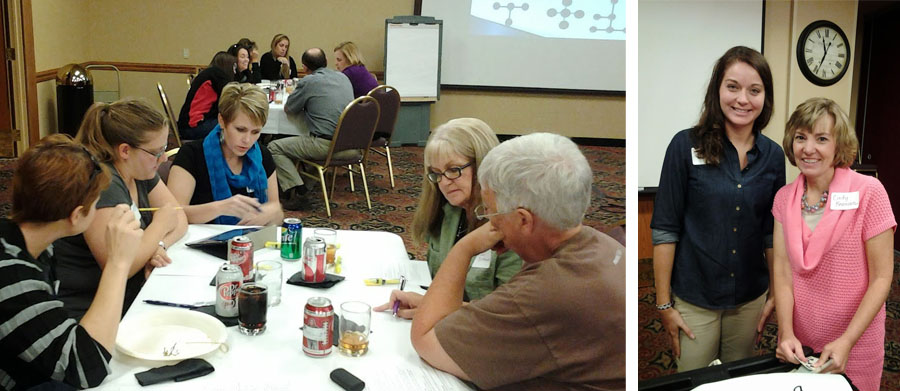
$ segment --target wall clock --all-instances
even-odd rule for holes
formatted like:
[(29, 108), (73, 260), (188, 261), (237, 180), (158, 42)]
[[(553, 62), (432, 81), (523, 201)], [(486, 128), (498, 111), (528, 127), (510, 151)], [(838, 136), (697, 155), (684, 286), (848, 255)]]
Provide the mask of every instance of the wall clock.
[(798, 64), (804, 76), (812, 83), (821, 86), (828, 86), (837, 83), (846, 73), (850, 60), (850, 47), (848, 39), (842, 29), (834, 23), (826, 20), (820, 20), (811, 23), (802, 31), (798, 39), (796, 51)]

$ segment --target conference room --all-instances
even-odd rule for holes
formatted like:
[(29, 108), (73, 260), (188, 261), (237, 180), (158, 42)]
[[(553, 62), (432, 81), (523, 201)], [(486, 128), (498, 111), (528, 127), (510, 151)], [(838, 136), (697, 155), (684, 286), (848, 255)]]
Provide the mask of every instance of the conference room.
[[(162, 255), (147, 262), (145, 282), (123, 314), (115, 343), (98, 350), (109, 353), (108, 376), (98, 384), (101, 389), (140, 389), (144, 382), (163, 380), (152, 387), (163, 389), (195, 389), (199, 387), (282, 389), (340, 389), (339, 381), (362, 380), (367, 389), (476, 389), (480, 377), (467, 381), (417, 352), (420, 345), (410, 338), (416, 327), (408, 305), (378, 311), (384, 304), (402, 303), (395, 291), (423, 295), (445, 286), (428, 260), (433, 252), (450, 260), (450, 246), (485, 223), (509, 218), (472, 188), (462, 211), (456, 205), (449, 240), (439, 252), (415, 222), (426, 193), (450, 207), (439, 187), (464, 175), (477, 187), (478, 183), (464, 162), (430, 167), (426, 143), (435, 130), (463, 119), (501, 144), (539, 132), (564, 136), (555, 140), (578, 150), (591, 171), (579, 228), (609, 239), (610, 259), (622, 273), (619, 282), (624, 297), (625, 189), (625, 3), (614, 1), (584, 4), (568, 1), (527, 2), (528, 6), (501, 5), (486, 1), (454, 2), (419, 0), (300, 2), (281, 0), (261, 2), (209, 1), (122, 2), (109, 0), (20, 0), (4, 3), (9, 22), (4, 32), (16, 56), (9, 63), (10, 124), (21, 131), (0, 146), (3, 189), (11, 189), (19, 158), (48, 135), (77, 134), (91, 102), (105, 102), (114, 111), (117, 101), (135, 99), (174, 126), (184, 105), (191, 107), (192, 82), (210, 67), (215, 56), (246, 37), (255, 43), (260, 56), (276, 48), (281, 33), (290, 44), (283, 56), (292, 59), (298, 74), (281, 91), (277, 80), (259, 78), (270, 109), (259, 130), (264, 136), (258, 150), (310, 130), (302, 128), (303, 114), (284, 111), (306, 78), (316, 75), (303, 61), (304, 51), (321, 48), (328, 72), (338, 73), (335, 47), (353, 41), (377, 84), (390, 86), (401, 98), (386, 146), (368, 148), (352, 174), (344, 166), (328, 168), (321, 184), (309, 177), (302, 210), (281, 210), (284, 219), (299, 219), (303, 227), (293, 243), (307, 253), (306, 241), (321, 239), (332, 248), (334, 261), (315, 266), (327, 279), (310, 281), (304, 262), (286, 254), (282, 225), (234, 233), (235, 224), (211, 224), (212, 219), (194, 220), (190, 205), (156, 201), (132, 203), (141, 221), (166, 213), (179, 222), (150, 247)], [(233, 243), (220, 241), (208, 252), (187, 246), (230, 231), (227, 236), (247, 236), (259, 278), (280, 268), (279, 289), (268, 288), (266, 331), (242, 333), (238, 318), (221, 316), (216, 307), (221, 268)], [(160, 139), (124, 145), (149, 165), (172, 165), (189, 141), (172, 125)], [(624, 300), (616, 305), (621, 335), (609, 338), (615, 351), (602, 381), (624, 390)], [(366, 333), (367, 350), (348, 353), (339, 346), (346, 327)], [(501, 282), (499, 274), (473, 289), (460, 292), (475, 303), (486, 299)], [(303, 342), (318, 331), (335, 343), (321, 358)], [(310, 309), (316, 297), (328, 298), (333, 323), (312, 325), (306, 320), (330, 311)], [(489, 251), (471, 267), (491, 271), (503, 258)], [(172, 364), (180, 366), (149, 381), (135, 375)], [(349, 122), (350, 108), (376, 104), (356, 97), (341, 116)], [(7, 217), (13, 203), (9, 191), (0, 196)], [(595, 373), (568, 381), (598, 383)], [(353, 318), (352, 304), (366, 308), (360, 318)], [(514, 382), (497, 380), (482, 388), (497, 388)], [(83, 230), (87, 245), (99, 227)], [(214, 118), (224, 133), (229, 120)], [(515, 269), (501, 281), (516, 282)], [(469, 158), (481, 164), (485, 150)], [(572, 53), (582, 53), (582, 61), (570, 61)], [(111, 177), (128, 184), (128, 174)], [(181, 218), (189, 222), (179, 236)], [(381, 124), (373, 119), (369, 135)]]
[[(892, 156), (896, 142), (888, 135), (894, 110), (886, 93), (898, 84), (889, 70), (894, 49), (884, 37), (896, 35), (896, 2), (838, 1), (769, 1), (721, 2), (675, 1), (641, 1), (638, 6), (640, 23), (638, 129), (638, 234), (637, 361), (640, 390), (780, 389), (788, 385), (793, 389), (899, 390), (897, 305), (896, 252), (897, 181)], [(861, 204), (884, 215), (884, 224), (874, 232), (855, 234), (832, 227), (828, 221), (841, 214), (847, 222)], [(858, 270), (833, 260), (837, 238), (852, 241), (867, 251), (840, 256), (862, 267)], [(844, 176), (873, 184), (872, 193), (841, 188)], [(855, 205), (844, 211), (835, 200), (844, 191), (858, 195)], [(807, 148), (814, 127), (817, 142), (830, 147)], [(805, 376), (803, 372), (829, 372), (835, 370), (843, 375)], [(833, 237), (827, 245), (812, 237)], [(815, 262), (801, 260), (815, 252)], [(677, 67), (658, 67), (662, 63), (677, 63)]]

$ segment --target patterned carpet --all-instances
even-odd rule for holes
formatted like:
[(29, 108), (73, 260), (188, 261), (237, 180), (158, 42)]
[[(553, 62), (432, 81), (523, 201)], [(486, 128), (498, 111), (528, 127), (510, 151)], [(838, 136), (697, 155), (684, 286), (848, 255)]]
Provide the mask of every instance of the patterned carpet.
[[(391, 149), (395, 178), (395, 189), (390, 188), (386, 158), (371, 153), (366, 167), (372, 210), (368, 210), (359, 175), (355, 176), (356, 192), (350, 192), (349, 181), (346, 173), (339, 173), (331, 202), (332, 218), (327, 218), (320, 190), (310, 192), (308, 196), (313, 203), (310, 212), (286, 212), (286, 216), (302, 218), (304, 226), (356, 230), (381, 230), (396, 233), (402, 237), (412, 259), (424, 259), (426, 246), (414, 244), (411, 238), (410, 227), (422, 185), (423, 159), (423, 147), (407, 146)], [(591, 206), (585, 218), (585, 224), (604, 232), (625, 224), (625, 148), (582, 146), (582, 150), (594, 170), (594, 192)]]
[[(638, 339), (639, 343), (638, 360), (639, 379), (643, 380), (675, 373), (677, 369), (668, 338), (655, 309), (656, 299), (653, 284), (653, 274), (652, 259), (640, 259), (638, 270), (639, 293), (638, 316)], [(886, 304), (886, 316), (885, 359), (881, 387), (881, 391), (900, 391), (900, 287), (900, 257), (895, 260), (894, 282)], [(766, 325), (763, 335), (756, 347), (757, 354), (766, 354), (774, 352), (777, 342), (777, 327), (773, 313)]]

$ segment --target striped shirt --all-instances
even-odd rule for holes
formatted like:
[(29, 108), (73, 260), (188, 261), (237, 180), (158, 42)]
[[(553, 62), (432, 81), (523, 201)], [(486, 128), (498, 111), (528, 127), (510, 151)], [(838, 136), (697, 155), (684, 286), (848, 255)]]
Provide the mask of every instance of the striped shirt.
[(54, 287), (57, 283), (53, 268), (52, 247), (45, 251), (35, 260), (28, 252), (23, 235), (17, 224), (7, 219), (0, 219), (0, 390), (14, 390), (25, 389), (51, 380), (68, 384), (77, 388), (87, 388), (99, 385), (110, 371), (108, 362), (111, 358), (110, 353), (90, 336), (87, 331), (68, 315), (61, 302), (56, 300)]

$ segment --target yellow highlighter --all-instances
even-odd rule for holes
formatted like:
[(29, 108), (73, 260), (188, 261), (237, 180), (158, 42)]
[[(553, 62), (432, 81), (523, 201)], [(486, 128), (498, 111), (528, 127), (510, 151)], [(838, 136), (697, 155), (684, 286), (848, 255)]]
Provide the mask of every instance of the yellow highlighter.
[(400, 283), (400, 279), (392, 279), (372, 278), (363, 280), (367, 286), (372, 286), (391, 285)]

